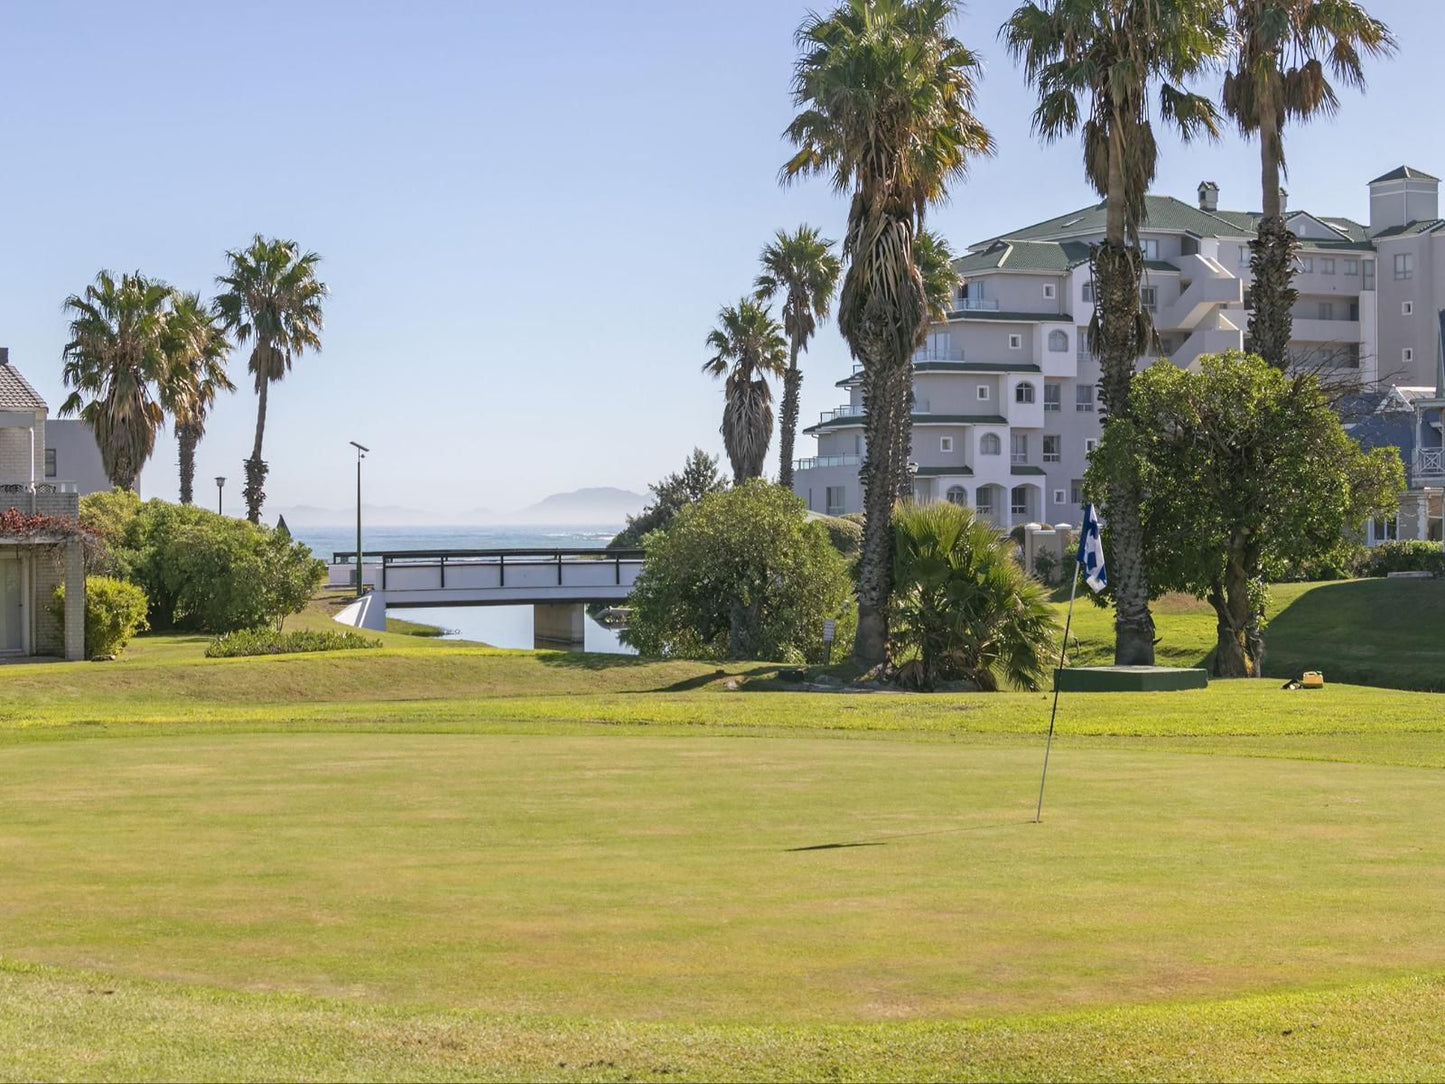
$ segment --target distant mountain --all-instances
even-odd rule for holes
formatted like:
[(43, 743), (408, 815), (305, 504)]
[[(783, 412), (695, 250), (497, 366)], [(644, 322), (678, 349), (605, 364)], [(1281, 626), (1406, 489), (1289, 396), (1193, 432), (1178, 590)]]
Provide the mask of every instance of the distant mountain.
[(628, 515), (639, 513), (648, 499), (643, 495), (629, 490), (612, 487), (591, 487), (551, 495), (536, 503), (506, 516), (509, 521), (522, 524), (621, 525)]
[[(277, 516), (284, 516), (289, 525), (310, 527), (347, 525), (355, 522), (355, 508), (331, 508), (307, 505), (281, 507), (266, 506), (262, 518), (267, 522), (274, 522)], [(393, 505), (371, 505), (363, 502), (362, 515), (364, 523), (371, 526), (408, 526), (429, 524), (438, 521), (434, 514), (421, 510)]]

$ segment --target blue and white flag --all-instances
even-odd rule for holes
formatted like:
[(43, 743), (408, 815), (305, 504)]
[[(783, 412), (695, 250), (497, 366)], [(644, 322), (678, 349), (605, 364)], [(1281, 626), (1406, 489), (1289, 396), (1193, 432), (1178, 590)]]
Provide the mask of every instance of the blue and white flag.
[(1099, 593), (1107, 587), (1107, 576), (1098, 515), (1095, 505), (1087, 504), (1084, 510), (1083, 524), (1077, 554), (1077, 561), (1084, 571), (1085, 581), (1094, 592)]

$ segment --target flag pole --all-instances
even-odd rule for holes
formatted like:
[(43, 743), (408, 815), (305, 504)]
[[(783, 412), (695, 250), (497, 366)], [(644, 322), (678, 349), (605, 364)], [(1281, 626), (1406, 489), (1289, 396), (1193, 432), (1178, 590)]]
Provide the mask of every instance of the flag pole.
[(1080, 563), (1074, 561), (1070, 596), (1061, 646), (1058, 669), (1055, 673), (1054, 693), (1037, 805), (1035, 823), (1041, 823), (1041, 815), (1051, 743), (1055, 727), (1055, 721), (1059, 697), (1059, 682), (1058, 671), (1064, 667), (1067, 644), (1080, 570)]

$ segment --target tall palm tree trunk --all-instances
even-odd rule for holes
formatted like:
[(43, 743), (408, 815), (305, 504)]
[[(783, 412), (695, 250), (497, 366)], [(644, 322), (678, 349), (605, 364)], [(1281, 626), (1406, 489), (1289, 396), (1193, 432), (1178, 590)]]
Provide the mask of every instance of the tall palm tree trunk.
[(1293, 286), (1294, 263), (1298, 242), (1283, 218), (1280, 189), (1280, 134), (1273, 103), (1261, 103), (1260, 144), (1261, 149), (1262, 215), (1255, 240), (1251, 243), (1252, 295), (1253, 310), (1247, 323), (1253, 350), (1272, 366), (1282, 371), (1289, 365), (1288, 347), (1292, 334), (1292, 307), (1299, 296)]
[(1119, 134), (1111, 140), (1106, 240), (1092, 252), (1092, 271), (1095, 283), (1096, 307), (1091, 335), (1095, 354), (1100, 358), (1103, 403), (1108, 412), (1106, 425), (1123, 439), (1114, 443), (1126, 453), (1117, 457), (1108, 473), (1106, 501), (1110, 541), (1107, 568), (1115, 604), (1115, 665), (1152, 665), (1154, 661), (1154, 626), (1149, 607), (1149, 588), (1141, 517), (1142, 487), (1135, 467), (1133, 427), (1128, 398), (1136, 361), (1145, 351), (1152, 329), (1139, 301), (1143, 261), (1138, 249), (1124, 244), (1123, 150)]
[(799, 413), (802, 373), (798, 366), (801, 342), (795, 335), (791, 340), (789, 365), (783, 379), (784, 391), (781, 410), (780, 457), (779, 485), (791, 493), (793, 484), (795, 437)]
[(888, 634), (887, 606), (892, 584), (892, 540), (891, 513), (897, 495), (889, 430), (894, 417), (891, 408), (891, 372), (865, 368), (862, 380), (865, 448), (860, 470), (865, 518), (857, 574), (858, 619), (853, 657), (859, 668), (870, 669), (886, 660)]
[(176, 433), (178, 445), (179, 473), (179, 487), (180, 503), (188, 505), (193, 503), (193, 490), (195, 471), (195, 454), (200, 436), (198, 427), (188, 422), (176, 426)]
[(913, 366), (911, 355), (903, 366), (895, 373), (890, 398), (890, 407), (893, 417), (893, 443), (891, 457), (891, 468), (894, 492), (899, 499), (912, 497), (912, 478), (908, 470), (911, 453), (912, 413), (914, 404), (913, 381)]
[(257, 421), (252, 455), (245, 463), (245, 480), (243, 495), (247, 508), (247, 519), (253, 523), (259, 523), (261, 510), (265, 500), (264, 487), (269, 468), (262, 458), (262, 450), (267, 408), (269, 381), (263, 378), (258, 389), (258, 402)]

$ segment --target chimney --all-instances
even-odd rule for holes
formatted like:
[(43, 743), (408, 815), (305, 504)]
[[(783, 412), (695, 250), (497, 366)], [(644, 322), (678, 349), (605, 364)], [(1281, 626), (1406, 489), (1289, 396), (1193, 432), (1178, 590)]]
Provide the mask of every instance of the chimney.
[(0, 347), (0, 366), (9, 366), (9, 347)]
[(1198, 186), (1198, 205), (1200, 210), (1214, 213), (1218, 208), (1219, 186), (1213, 181), (1202, 181)]
[(1286, 213), (1288, 208), (1288, 192), (1282, 185), (1279, 190), (1280, 209), (1282, 214)]

